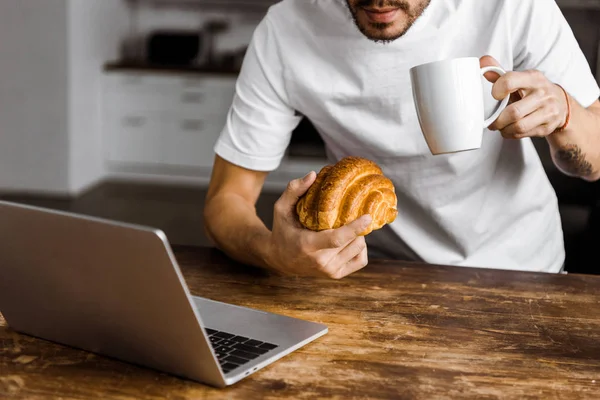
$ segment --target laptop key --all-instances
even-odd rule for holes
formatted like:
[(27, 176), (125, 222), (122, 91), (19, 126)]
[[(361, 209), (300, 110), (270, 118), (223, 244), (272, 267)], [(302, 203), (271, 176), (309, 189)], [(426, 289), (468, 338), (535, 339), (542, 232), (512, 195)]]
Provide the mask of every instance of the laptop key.
[(251, 339), (241, 336), (236, 336), (232, 338), (229, 340), (241, 343), (245, 342)]
[(226, 357), (228, 354), (224, 352), (216, 352), (215, 354), (218, 360), (220, 360)]
[(237, 342), (225, 339), (219, 342), (220, 347), (221, 346), (225, 346), (230, 347), (236, 344), (237, 344)]
[(220, 346), (218, 346), (213, 350), (217, 353), (228, 353), (232, 351), (234, 349), (230, 347)]
[(224, 359), (224, 361), (234, 363), (240, 365), (244, 364), (249, 361), (248, 360), (234, 356), (232, 356), (230, 355)]
[(215, 337), (219, 337), (225, 339), (229, 339), (235, 336), (235, 335), (224, 332), (218, 332), (214, 334)]
[(269, 350), (272, 350), (278, 347), (279, 346), (270, 343), (266, 343), (266, 342), (262, 344), (257, 347), (265, 349)]
[(243, 343), (246, 345), (249, 346), (257, 347), (261, 344), (264, 342), (262, 342), (257, 340), (251, 339), (253, 340), (249, 340)]
[(252, 353), (241, 350), (235, 350), (230, 353), (229, 354), (233, 356), (240, 357), (249, 360), (259, 357), (259, 354)]
[(225, 362), (221, 367), (225, 373), (226, 373), (238, 367), (239, 365), (229, 362)]
[(213, 329), (207, 328), (205, 328), (206, 333), (209, 335), (211, 335), (218, 332), (218, 331)]
[(210, 336), (209, 339), (212, 344), (216, 344), (224, 340), (224, 339), (213, 336)]
[(257, 347), (248, 346), (244, 344), (237, 344), (233, 347), (236, 349), (253, 353), (261, 355), (267, 353), (268, 351), (269, 350), (259, 348)]

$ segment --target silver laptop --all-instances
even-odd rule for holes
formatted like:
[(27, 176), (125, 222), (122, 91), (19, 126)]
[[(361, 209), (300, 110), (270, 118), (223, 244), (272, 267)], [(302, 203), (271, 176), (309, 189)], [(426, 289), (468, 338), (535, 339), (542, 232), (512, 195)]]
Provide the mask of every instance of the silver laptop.
[[(10, 327), (18, 332), (103, 355), (218, 387), (229, 386), (328, 332), (325, 325), (197, 297), (191, 296), (166, 237), (161, 230), (58, 211), (0, 201), (0, 310)], [(203, 285), (214, 285), (214, 282), (196, 282), (201, 295)], [(269, 289), (265, 287), (264, 296), (269, 297)]]

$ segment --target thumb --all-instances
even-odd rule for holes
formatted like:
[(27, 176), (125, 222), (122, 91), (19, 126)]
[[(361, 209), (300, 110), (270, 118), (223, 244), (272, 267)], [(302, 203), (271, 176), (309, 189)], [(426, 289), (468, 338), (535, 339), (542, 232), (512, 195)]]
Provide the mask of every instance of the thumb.
[(315, 180), (316, 174), (312, 171), (302, 178), (293, 180), (289, 182), (286, 189), (280, 198), (280, 203), (282, 207), (287, 210), (293, 210), (300, 197), (305, 194)]
[[(501, 67), (500, 63), (494, 58), (491, 56), (487, 55), (480, 58), (480, 64), (481, 68), (492, 66)], [(497, 81), (500, 76), (496, 73), (491, 71), (484, 74), (484, 76), (489, 82), (494, 83)]]

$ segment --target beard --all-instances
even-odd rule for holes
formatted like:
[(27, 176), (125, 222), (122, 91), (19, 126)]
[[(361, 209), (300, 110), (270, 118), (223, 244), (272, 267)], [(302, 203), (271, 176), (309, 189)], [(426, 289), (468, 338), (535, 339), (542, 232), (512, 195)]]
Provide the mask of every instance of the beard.
[[(359, 31), (369, 39), (375, 42), (382, 43), (389, 43), (405, 35), (430, 4), (431, 0), (422, 0), (416, 5), (412, 5), (406, 0), (346, 0), (346, 4)], [(359, 10), (366, 7), (371, 8), (381, 8), (385, 7), (398, 9), (406, 15), (402, 20), (387, 23), (380, 23), (369, 21), (365, 21), (359, 17)]]

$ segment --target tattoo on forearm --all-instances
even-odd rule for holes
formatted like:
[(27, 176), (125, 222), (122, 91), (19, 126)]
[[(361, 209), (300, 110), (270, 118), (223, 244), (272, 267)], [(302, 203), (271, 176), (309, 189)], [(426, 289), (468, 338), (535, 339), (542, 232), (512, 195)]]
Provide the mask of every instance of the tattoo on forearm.
[(577, 145), (568, 145), (556, 151), (555, 158), (560, 167), (564, 169), (566, 172), (582, 177), (591, 175), (593, 172), (593, 168), (590, 162), (586, 160), (586, 156)]

